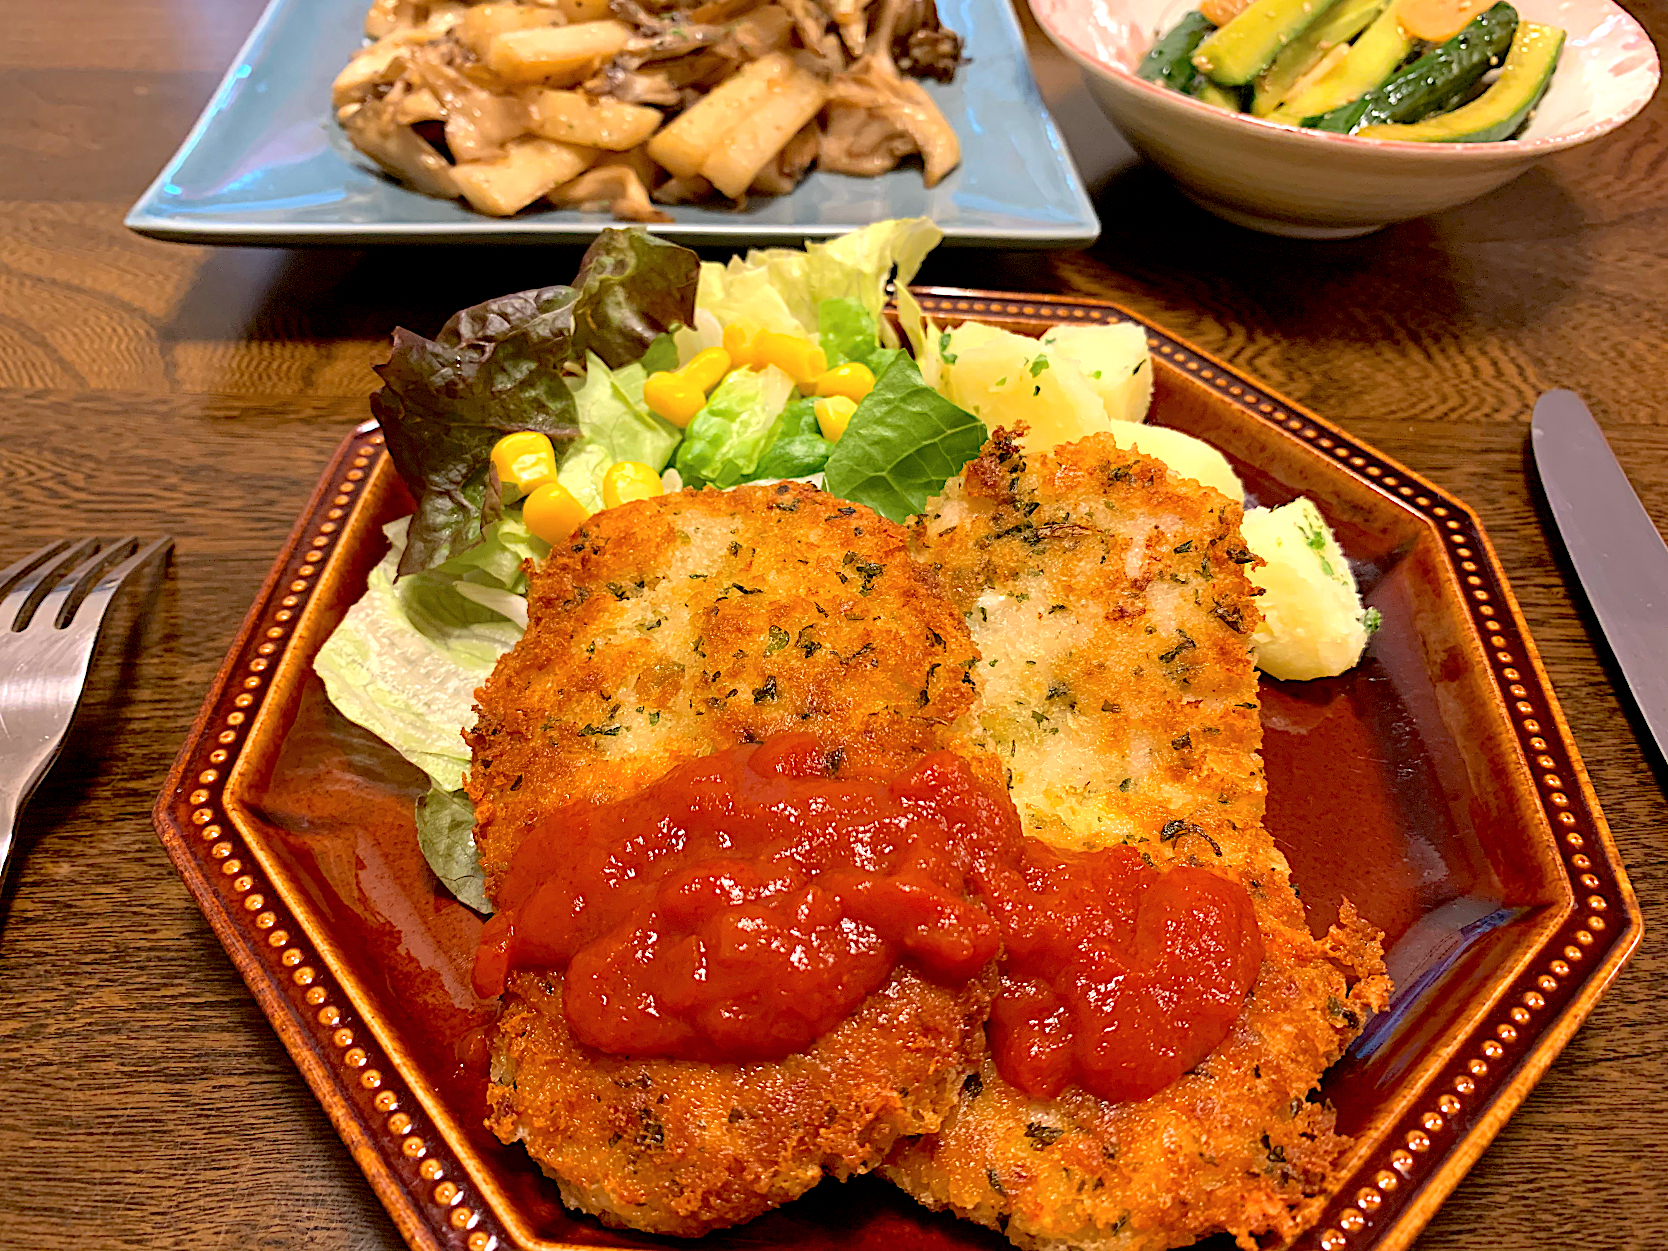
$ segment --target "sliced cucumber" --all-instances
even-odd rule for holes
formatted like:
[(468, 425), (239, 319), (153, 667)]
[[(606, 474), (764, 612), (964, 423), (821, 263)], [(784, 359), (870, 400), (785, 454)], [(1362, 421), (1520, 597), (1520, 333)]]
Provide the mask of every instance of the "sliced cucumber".
[(1216, 27), (1195, 9), (1189, 12), (1152, 47), (1137, 68), (1137, 76), (1148, 81), (1157, 82), (1180, 91), (1186, 91), (1198, 75), (1190, 59), (1197, 47)]
[(1203, 74), (1196, 74), (1187, 90), (1188, 94), (1206, 103), (1235, 112), (1244, 112), (1242, 89), (1224, 87), (1213, 82)]
[(1340, 0), (1323, 18), (1286, 46), (1256, 79), (1250, 111), (1257, 116), (1268, 116), (1289, 92), (1312, 70), (1331, 49), (1352, 39), (1366, 29), (1386, 6), (1390, 0)]
[(1519, 19), (1515, 9), (1503, 0), (1472, 20), (1461, 32), (1357, 100), (1337, 108), (1316, 119), (1307, 119), (1304, 124), (1339, 133), (1353, 133), (1368, 125), (1415, 122), (1428, 115), (1480, 78), (1492, 66), (1498, 64), (1510, 47)]
[(1256, 0), (1251, 5), (1203, 41), (1193, 55), (1192, 64), (1216, 83), (1226, 86), (1243, 86), (1269, 66), (1284, 48), (1322, 18), (1340, 0)]
[(1425, 142), (1491, 142), (1510, 138), (1520, 128), (1548, 89), (1565, 41), (1564, 30), (1525, 22), (1518, 25), (1500, 77), (1477, 99), (1450, 112), (1436, 114), (1411, 124), (1377, 124), (1364, 127), (1356, 133), (1364, 137)]
[(1308, 118), (1325, 114), (1363, 96), (1390, 77), (1412, 49), (1412, 42), (1397, 20), (1396, 5), (1386, 7), (1352, 45), (1346, 58), (1308, 88), (1284, 102), (1270, 114), (1271, 119), (1302, 126)]

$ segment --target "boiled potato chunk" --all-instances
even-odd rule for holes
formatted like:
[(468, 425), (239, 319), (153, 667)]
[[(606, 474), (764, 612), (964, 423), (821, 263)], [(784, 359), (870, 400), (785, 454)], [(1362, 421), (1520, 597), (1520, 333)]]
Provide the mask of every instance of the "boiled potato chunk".
[(1098, 392), (1073, 361), (1030, 338), (971, 321), (944, 333), (939, 343), (939, 389), (956, 404), (980, 417), (988, 426), (1026, 427), (1019, 443), (1029, 452), (1038, 452), (1105, 430), (1111, 425)]
[(1138, 450), (1163, 462), (1172, 472), (1218, 490), (1236, 503), (1242, 502), (1244, 493), (1237, 476), (1222, 453), (1204, 441), (1175, 429), (1165, 427), (1119, 422), (1110, 424), (1110, 433), (1119, 448)]
[(1062, 355), (1073, 361), (1102, 399), (1108, 418), (1114, 421), (1141, 422), (1146, 418), (1153, 390), (1152, 371), (1145, 330), (1136, 323), (1126, 322), (1108, 325), (1063, 325), (1046, 333), (1041, 341), (1056, 355)]
[(1351, 570), (1327, 522), (1312, 501), (1302, 498), (1275, 509), (1252, 509), (1243, 516), (1242, 533), (1249, 549), (1267, 563), (1259, 568), (1246, 568), (1250, 580), (1263, 591), (1257, 602), (1264, 618), (1252, 637), (1258, 667), (1275, 679), (1305, 680), (1342, 674), (1358, 662), (1376, 623), (1376, 613), (1364, 610)]

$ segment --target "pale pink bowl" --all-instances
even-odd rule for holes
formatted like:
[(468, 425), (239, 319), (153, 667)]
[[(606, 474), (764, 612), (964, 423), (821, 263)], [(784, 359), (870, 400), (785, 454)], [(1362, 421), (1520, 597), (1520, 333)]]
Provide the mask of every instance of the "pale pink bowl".
[(1267, 233), (1316, 238), (1348, 237), (1467, 202), (1513, 179), (1546, 155), (1593, 140), (1627, 122), (1647, 104), (1661, 80), (1658, 54), (1641, 26), (1612, 0), (1512, 0), (1523, 19), (1560, 27), (1569, 35), (1551, 87), (1520, 140), (1471, 144), (1425, 144), (1373, 140), (1289, 128), (1244, 115), (1235, 115), (1135, 77), (1135, 68), (1153, 41), (1196, 4), (1196, 0), (1029, 0), (1043, 30), (1082, 70), (1093, 97), (1136, 149), (1170, 174), (1189, 197), (1220, 217)]

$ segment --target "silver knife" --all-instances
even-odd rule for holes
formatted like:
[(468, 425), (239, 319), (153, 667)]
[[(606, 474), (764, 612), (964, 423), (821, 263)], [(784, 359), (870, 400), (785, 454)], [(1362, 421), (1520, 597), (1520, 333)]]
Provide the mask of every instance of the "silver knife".
[(1534, 409), (1530, 441), (1538, 474), (1565, 547), (1602, 630), (1659, 750), (1668, 757), (1668, 550), (1585, 404), (1570, 390), (1552, 390), (1541, 396)]

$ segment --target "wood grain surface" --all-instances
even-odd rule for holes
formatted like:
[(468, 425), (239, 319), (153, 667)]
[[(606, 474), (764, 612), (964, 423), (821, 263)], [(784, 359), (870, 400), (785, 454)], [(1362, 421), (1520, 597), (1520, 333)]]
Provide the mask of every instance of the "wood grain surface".
[[(399, 1248), (399, 1238), (166, 861), (148, 820), (159, 784), (274, 552), (345, 427), (360, 418), (392, 325), (432, 333), (457, 306), (573, 274), (577, 253), (564, 249), (327, 251), (219, 250), (158, 244), (127, 234), (120, 218), (184, 135), (259, 10), (259, 0), (0, 0), (0, 564), (56, 535), (170, 532), (179, 538), (177, 561), (140, 654), (121, 670), (108, 709), (85, 725), (23, 819), (0, 913), (0, 1248)], [(1648, 931), (1634, 962), (1417, 1244), (1424, 1249), (1657, 1248), (1668, 1240), (1668, 1012), (1668, 766), (1647, 746), (1526, 475), (1529, 410), (1542, 389), (1569, 386), (1586, 396), (1659, 526), (1668, 527), (1668, 103), (1660, 96), (1624, 131), (1553, 159), (1477, 203), (1351, 242), (1316, 244), (1262, 237), (1210, 219), (1130, 154), (1092, 105), (1076, 72), (1033, 33), (1037, 75), (1093, 190), (1105, 234), (1090, 251), (1048, 255), (945, 252), (931, 259), (924, 282), (1113, 297), (1255, 375), (1452, 490), (1476, 508), (1500, 551), (1645, 906)], [(1659, 45), (1668, 44), (1668, 3), (1629, 2)]]

